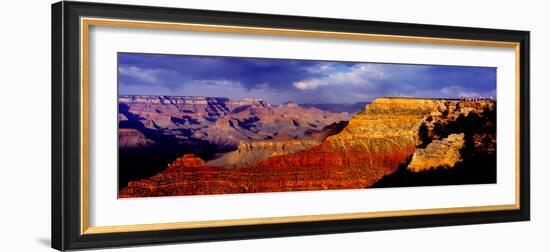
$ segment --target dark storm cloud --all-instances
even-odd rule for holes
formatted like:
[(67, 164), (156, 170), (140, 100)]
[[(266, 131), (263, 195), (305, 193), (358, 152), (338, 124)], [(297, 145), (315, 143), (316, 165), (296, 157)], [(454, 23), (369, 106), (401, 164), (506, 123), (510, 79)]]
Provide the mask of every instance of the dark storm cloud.
[(430, 97), (439, 97), (454, 98), (466, 96), (496, 96), (496, 68), (482, 67), (443, 66), (340, 62), (224, 57), (164, 55), (119, 53), (119, 89), (121, 94), (152, 94), (175, 95), (222, 96), (236, 99), (247, 97), (261, 98), (275, 104), (291, 100), (300, 103), (349, 103), (361, 101), (369, 101), (381, 96)]

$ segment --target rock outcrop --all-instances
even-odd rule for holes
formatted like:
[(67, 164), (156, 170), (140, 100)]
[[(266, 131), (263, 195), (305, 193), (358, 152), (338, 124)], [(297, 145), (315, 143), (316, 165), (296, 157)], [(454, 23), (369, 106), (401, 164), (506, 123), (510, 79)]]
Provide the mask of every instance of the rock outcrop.
[(240, 168), (249, 166), (258, 161), (274, 156), (289, 154), (305, 150), (320, 144), (321, 142), (313, 140), (299, 140), (294, 139), (290, 140), (260, 141), (241, 141), (237, 150), (226, 154), (219, 158), (209, 161), (207, 164), (211, 166), (229, 168)]
[(153, 140), (149, 139), (141, 132), (135, 129), (119, 129), (119, 146), (122, 148), (128, 149), (135, 148), (142, 148), (150, 146), (154, 144), (155, 143)]
[(253, 167), (259, 169), (274, 169), (293, 170), (298, 180), (308, 181), (311, 188), (339, 189), (368, 187), (382, 177), (392, 172), (413, 152), (418, 141), (418, 129), (423, 119), (436, 109), (436, 101), (429, 99), (378, 98), (365, 108), (363, 112), (356, 114), (342, 132), (329, 137), (320, 145), (304, 151), (292, 154), (272, 157), (255, 163)]
[(496, 183), (496, 100), (466, 100), (454, 101), (445, 101), (446, 106), (442, 107), (425, 118), (419, 128), (419, 141), (415, 153), (403, 163), (399, 167), (396, 171), (384, 177), (370, 187), (389, 187), (448, 185)]
[(441, 167), (446, 168), (452, 168), (457, 162), (462, 161), (460, 150), (464, 147), (464, 133), (459, 134), (450, 134), (448, 137), (441, 140), (435, 140), (429, 143), (425, 149), (416, 149), (407, 168), (414, 172), (422, 172)]
[(186, 154), (179, 158), (178, 158), (168, 165), (166, 172), (175, 172), (183, 170), (185, 171), (191, 169), (202, 168), (206, 166), (205, 162), (204, 161), (193, 154)]
[(334, 123), (319, 130), (310, 130), (306, 131), (301, 139), (296, 139), (289, 136), (285, 137), (281, 135), (279, 140), (241, 140), (237, 149), (237, 150), (227, 153), (216, 159), (210, 160), (207, 164), (211, 166), (229, 168), (240, 168), (249, 166), (261, 160), (274, 156), (290, 154), (309, 149), (322, 143), (329, 136), (339, 133), (347, 124), (347, 122), (343, 121), (338, 123)]

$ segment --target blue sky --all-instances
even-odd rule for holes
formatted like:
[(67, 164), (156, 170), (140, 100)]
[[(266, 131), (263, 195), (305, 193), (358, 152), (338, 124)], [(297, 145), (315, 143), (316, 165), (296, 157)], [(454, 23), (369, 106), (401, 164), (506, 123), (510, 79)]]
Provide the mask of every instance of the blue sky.
[(273, 104), (291, 101), (298, 103), (349, 103), (369, 101), (382, 96), (453, 98), (479, 96), (487, 97), (496, 95), (496, 68), (480, 67), (366, 63), (304, 60), (200, 56), (118, 53), (119, 94), (124, 95), (170, 95), (227, 97), (232, 99), (261, 98)]

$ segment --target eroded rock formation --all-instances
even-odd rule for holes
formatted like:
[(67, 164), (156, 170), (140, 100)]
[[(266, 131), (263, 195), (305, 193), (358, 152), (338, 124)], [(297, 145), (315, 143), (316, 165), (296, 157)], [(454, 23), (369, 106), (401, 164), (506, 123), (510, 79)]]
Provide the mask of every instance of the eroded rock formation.
[(329, 137), (320, 145), (305, 151), (292, 154), (272, 157), (255, 163), (252, 167), (259, 169), (272, 169), (294, 170), (298, 180), (308, 181), (311, 188), (320, 189), (364, 188), (369, 186), (384, 176), (392, 172), (413, 152), (418, 141), (418, 128), (424, 118), (436, 109), (436, 101), (427, 99), (379, 98), (374, 101), (363, 112), (356, 114), (342, 132)]
[(281, 136), (280, 140), (241, 140), (237, 149), (216, 159), (208, 161), (208, 165), (217, 167), (232, 168), (240, 168), (249, 166), (261, 160), (274, 156), (290, 154), (309, 149), (322, 143), (329, 136), (339, 133), (347, 124), (347, 122), (344, 121), (332, 124), (327, 126), (320, 130), (310, 130), (306, 131), (301, 139), (296, 139), (289, 137), (285, 138)]
[(145, 134), (149, 132), (156, 132), (161, 135), (172, 136), (176, 141), (183, 140), (195, 139), (209, 142), (213, 144), (236, 148), (241, 140), (303, 139), (308, 131), (320, 130), (329, 125), (343, 121), (347, 121), (350, 116), (346, 113), (335, 113), (321, 110), (312, 107), (305, 108), (293, 103), (289, 103), (273, 106), (260, 99), (245, 99), (241, 101), (237, 101), (226, 98), (214, 97), (160, 96), (121, 96), (119, 100), (119, 124), (121, 129), (130, 128), (140, 131)]
[(141, 148), (150, 146), (154, 144), (155, 143), (153, 140), (149, 139), (141, 132), (135, 129), (119, 129), (119, 145), (120, 147), (129, 149), (132, 148)]
[[(339, 133), (328, 137), (320, 144), (303, 150), (289, 151), (279, 155), (276, 150), (286, 149), (284, 142), (267, 145), (260, 141), (258, 146), (244, 142), (241, 151), (253, 149), (253, 158), (246, 158), (247, 153), (237, 155), (233, 152), (222, 158), (225, 163), (234, 163), (236, 168), (232, 169), (213, 167), (214, 162), (205, 164), (194, 157), (184, 156), (182, 160), (173, 162), (166, 170), (150, 178), (131, 183), (119, 193), (121, 197), (132, 197), (231, 193), (292, 191), (332, 189), (362, 188), (369, 187), (384, 177), (393, 173), (413, 155), (418, 146), (418, 155), (411, 169), (426, 170), (433, 166), (448, 165), (459, 162), (462, 156), (461, 150), (468, 148), (490, 149), (494, 139), (481, 133), (461, 128), (462, 121), (472, 117), (469, 113), (480, 114), (487, 110), (493, 111), (497, 103), (491, 100), (471, 101), (435, 99), (379, 98), (366, 107), (364, 111), (353, 116), (345, 128)], [(257, 160), (257, 155), (267, 158), (252, 162), (246, 160)], [(466, 135), (454, 131), (467, 130)], [(486, 127), (493, 127), (482, 120)], [(476, 133), (480, 143), (476, 145)], [(261, 149), (270, 149), (266, 153)], [(301, 143), (292, 144), (298, 147)], [(427, 153), (433, 151), (438, 153)]]
[(230, 168), (240, 168), (249, 166), (258, 161), (274, 156), (289, 154), (305, 150), (320, 144), (321, 142), (313, 140), (298, 140), (295, 139), (291, 140), (256, 141), (241, 141), (237, 150), (224, 155), (220, 158), (209, 161), (207, 164), (211, 166)]
[(163, 170), (170, 161), (186, 153), (192, 153), (207, 161), (218, 157), (220, 153), (235, 151), (241, 141), (251, 141), (322, 140), (342, 128), (338, 126), (346, 123), (350, 116), (348, 113), (335, 113), (313, 108), (305, 108), (294, 103), (288, 103), (274, 106), (260, 99), (233, 100), (221, 97), (159, 96), (119, 96), (119, 188), (125, 187), (127, 182), (150, 177)]
[(372, 187), (392, 187), (415, 186), (446, 185), (491, 183), (496, 183), (496, 100), (458, 101), (445, 101), (446, 106), (442, 107), (425, 118), (419, 128), (419, 142), (415, 154), (402, 163), (396, 171), (376, 182)]
[(198, 168), (202, 168), (206, 166), (205, 162), (204, 161), (193, 154), (186, 154), (179, 158), (178, 158), (168, 165), (166, 172), (173, 172), (186, 171), (189, 169)]
[(447, 168), (452, 168), (457, 162), (462, 161), (460, 150), (464, 147), (464, 133), (459, 134), (450, 134), (448, 137), (441, 140), (435, 140), (428, 144), (425, 149), (417, 148), (413, 155), (412, 159), (407, 168), (414, 172), (423, 172), (440, 167)]

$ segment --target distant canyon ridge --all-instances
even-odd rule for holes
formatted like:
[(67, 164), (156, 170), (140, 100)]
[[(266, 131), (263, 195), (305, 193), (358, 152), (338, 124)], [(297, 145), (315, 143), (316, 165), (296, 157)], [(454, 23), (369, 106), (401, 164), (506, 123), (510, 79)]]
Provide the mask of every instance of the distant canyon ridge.
[(496, 179), (496, 101), (491, 99), (465, 100), (410, 98), (378, 98), (371, 103), (343, 104), (298, 104), (290, 102), (273, 106), (260, 99), (231, 100), (227, 98), (171, 96), (120, 96), (119, 101), (119, 197), (133, 197), (314, 190), (475, 183), (494, 183)]
[[(164, 169), (168, 163), (180, 156), (189, 153), (220, 167), (241, 167), (262, 158), (270, 156), (275, 152), (283, 152), (299, 151), (320, 143), (329, 135), (337, 133), (344, 127), (351, 116), (364, 108), (365, 103), (351, 104), (313, 104), (301, 105), (291, 102), (275, 105), (271, 105), (260, 99), (233, 100), (221, 97), (169, 96), (140, 96), (119, 96), (119, 187), (125, 186), (128, 181), (149, 177)], [(248, 148), (255, 149), (245, 154), (242, 152)], [(229, 153), (224, 157), (220, 156), (225, 153)]]

